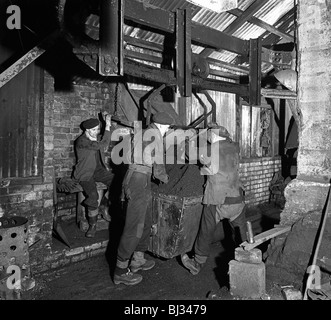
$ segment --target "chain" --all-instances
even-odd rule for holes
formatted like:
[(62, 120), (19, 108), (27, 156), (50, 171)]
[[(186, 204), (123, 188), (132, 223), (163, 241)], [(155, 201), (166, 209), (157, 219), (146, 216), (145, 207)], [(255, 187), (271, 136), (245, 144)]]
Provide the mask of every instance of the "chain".
[(118, 103), (118, 95), (119, 87), (119, 83), (117, 82), (116, 84), (114, 98), (114, 115), (117, 115)]

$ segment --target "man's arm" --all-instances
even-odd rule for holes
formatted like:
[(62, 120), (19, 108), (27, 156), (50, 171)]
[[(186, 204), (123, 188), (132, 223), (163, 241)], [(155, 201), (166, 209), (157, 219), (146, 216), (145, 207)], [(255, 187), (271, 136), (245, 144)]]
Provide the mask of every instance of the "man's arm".
[(90, 139), (83, 137), (77, 141), (76, 148), (80, 149), (99, 150), (103, 149), (109, 145), (111, 137), (110, 126), (111, 128), (111, 114), (106, 114), (105, 119), (106, 125), (104, 134), (101, 140), (99, 141), (91, 141)]

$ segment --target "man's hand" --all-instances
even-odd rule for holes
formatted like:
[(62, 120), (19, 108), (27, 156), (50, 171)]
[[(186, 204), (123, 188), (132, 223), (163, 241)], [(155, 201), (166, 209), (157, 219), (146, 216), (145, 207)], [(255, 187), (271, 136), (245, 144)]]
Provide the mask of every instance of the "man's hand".
[(106, 130), (109, 130), (111, 125), (111, 114), (106, 114), (105, 117), (106, 126)]
[(161, 174), (163, 175), (157, 177), (157, 179), (158, 179), (165, 184), (167, 184), (169, 181), (169, 175), (165, 174)]

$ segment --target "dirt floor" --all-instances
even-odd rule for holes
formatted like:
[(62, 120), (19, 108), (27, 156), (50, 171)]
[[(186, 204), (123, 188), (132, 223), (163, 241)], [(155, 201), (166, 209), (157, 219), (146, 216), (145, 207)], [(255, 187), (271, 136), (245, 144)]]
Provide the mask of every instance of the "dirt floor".
[[(164, 300), (251, 300), (246, 298), (233, 297), (229, 292), (228, 273), (228, 262), (232, 259), (233, 249), (224, 236), (224, 231), (220, 229), (216, 236), (219, 240), (212, 244), (210, 257), (201, 272), (195, 276), (191, 275), (181, 264), (179, 256), (169, 259), (159, 258), (151, 255), (150, 257), (156, 260), (156, 266), (151, 270), (141, 272), (144, 280), (136, 286), (114, 285), (110, 275), (112, 269), (110, 256), (113, 250), (110, 246), (105, 254), (101, 255), (57, 269), (34, 277), (39, 288), (32, 300)], [(252, 221), (255, 234), (271, 227), (279, 221), (280, 209), (271, 205), (264, 205), (248, 213)], [(270, 281), (267, 276), (266, 287), (267, 294), (257, 300), (283, 300), (280, 286)], [(111, 234), (109, 234), (109, 243), (111, 243)], [(265, 250), (265, 247), (260, 249)]]

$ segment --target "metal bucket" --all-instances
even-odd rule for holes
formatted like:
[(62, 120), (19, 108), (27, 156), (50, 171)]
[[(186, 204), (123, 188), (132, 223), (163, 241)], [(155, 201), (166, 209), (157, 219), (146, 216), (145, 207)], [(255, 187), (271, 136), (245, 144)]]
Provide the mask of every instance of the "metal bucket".
[(16, 216), (14, 217), (6, 218), (4, 217), (0, 218), (0, 300), (2, 299), (7, 300), (19, 298), (19, 290), (21, 286), (22, 279), (29, 277), (29, 262), (28, 243), (27, 239), (28, 235), (28, 219)]
[(171, 258), (191, 250), (198, 232), (203, 207), (202, 202), (202, 196), (190, 197), (180, 197), (172, 195), (167, 195), (160, 193), (153, 193), (152, 212), (153, 217), (152, 234), (149, 246), (149, 251), (158, 256), (165, 258)]

